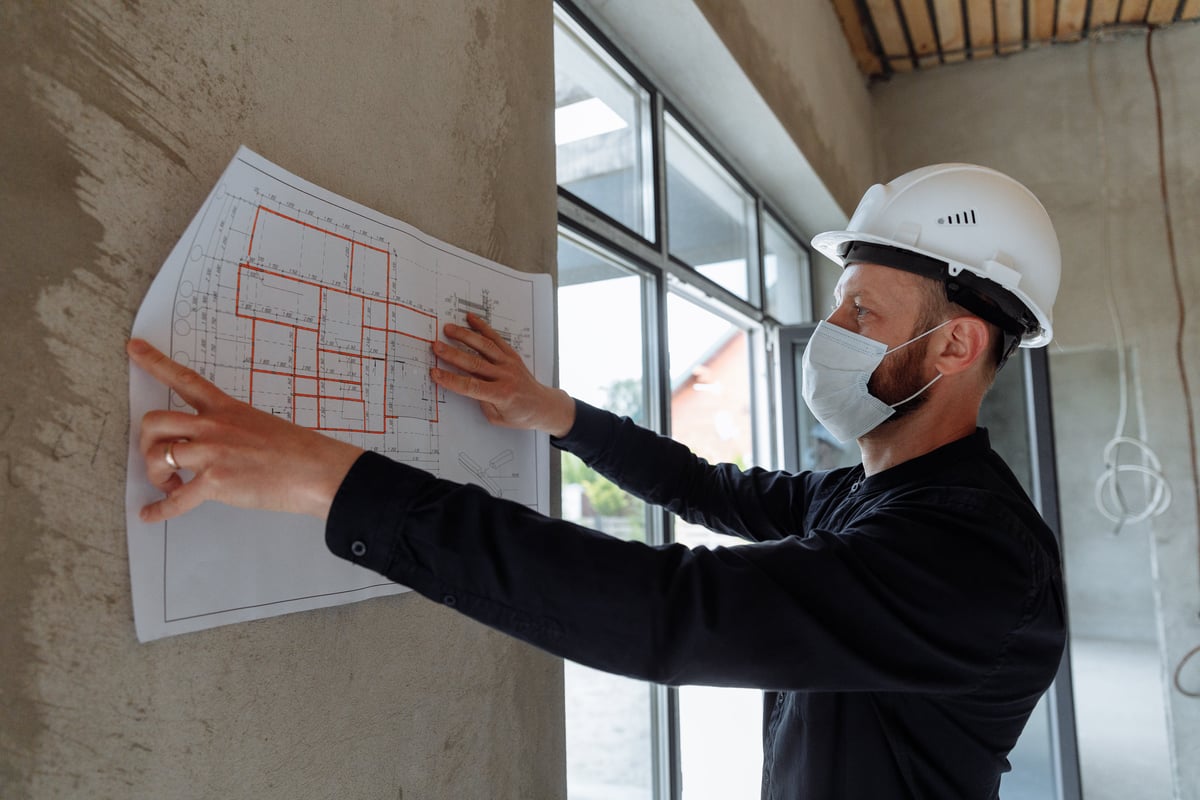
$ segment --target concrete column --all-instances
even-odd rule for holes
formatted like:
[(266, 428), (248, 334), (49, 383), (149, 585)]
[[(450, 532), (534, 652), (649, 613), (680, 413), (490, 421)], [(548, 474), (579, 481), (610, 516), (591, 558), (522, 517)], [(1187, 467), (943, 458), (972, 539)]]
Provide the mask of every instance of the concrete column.
[(410, 594), (239, 625), (138, 645), (132, 622), (122, 506), (128, 421), (124, 339), (150, 279), (240, 143), (324, 186), (458, 245), (525, 270), (553, 272), (555, 255), (552, 21), (550, 0), (361, 3), (37, 2), (16, 0), (0, 10), (0, 283), (3, 374), (0, 393), (0, 794), (4, 797), (386, 798), (559, 797), (565, 794), (561, 663)]

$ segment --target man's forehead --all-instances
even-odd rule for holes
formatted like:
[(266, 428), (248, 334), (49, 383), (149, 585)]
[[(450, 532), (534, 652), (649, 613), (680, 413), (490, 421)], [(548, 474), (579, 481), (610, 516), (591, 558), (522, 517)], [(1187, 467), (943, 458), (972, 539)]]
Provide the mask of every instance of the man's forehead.
[(907, 288), (919, 288), (921, 277), (903, 270), (872, 263), (856, 263), (845, 266), (834, 291), (836, 297), (852, 292), (858, 294), (888, 294)]

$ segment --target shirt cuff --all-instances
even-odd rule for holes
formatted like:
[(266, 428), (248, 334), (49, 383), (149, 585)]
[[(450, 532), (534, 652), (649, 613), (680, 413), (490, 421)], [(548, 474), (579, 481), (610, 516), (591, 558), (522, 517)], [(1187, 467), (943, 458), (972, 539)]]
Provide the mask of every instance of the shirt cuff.
[(611, 432), (612, 421), (614, 417), (611, 412), (599, 409), (581, 400), (575, 399), (575, 420), (569, 432), (563, 437), (550, 437), (550, 443), (558, 449), (571, 451), (582, 442), (593, 441), (606, 441)]
[(326, 545), (334, 555), (382, 574), (387, 574), (396, 561), (396, 551), (403, 539), (400, 535), (416, 488), (433, 477), (422, 471), (369, 451), (362, 454), (353, 464), (336, 493), (327, 518), (325, 534)]

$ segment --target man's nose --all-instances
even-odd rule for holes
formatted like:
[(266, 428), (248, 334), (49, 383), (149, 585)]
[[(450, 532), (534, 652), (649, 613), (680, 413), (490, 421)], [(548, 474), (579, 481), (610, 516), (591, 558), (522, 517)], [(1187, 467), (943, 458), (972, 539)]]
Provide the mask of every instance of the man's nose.
[(849, 330), (853, 330), (854, 310), (850, 304), (842, 304), (835, 307), (825, 319), (826, 322), (841, 328)]

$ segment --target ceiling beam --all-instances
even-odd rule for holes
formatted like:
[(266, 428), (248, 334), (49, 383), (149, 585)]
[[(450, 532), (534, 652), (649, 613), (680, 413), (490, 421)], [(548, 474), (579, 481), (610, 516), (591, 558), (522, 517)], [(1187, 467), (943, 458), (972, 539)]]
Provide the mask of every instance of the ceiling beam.
[(834, 0), (834, 7), (858, 67), (865, 75), (877, 75), (883, 73), (883, 64), (874, 51), (865, 31), (871, 22), (863, 18), (856, 0)]
[(978, 59), (990, 57), (995, 54), (995, 36), (992, 5), (987, 0), (968, 0), (967, 9), (969, 36), (969, 48), (972, 59)]

